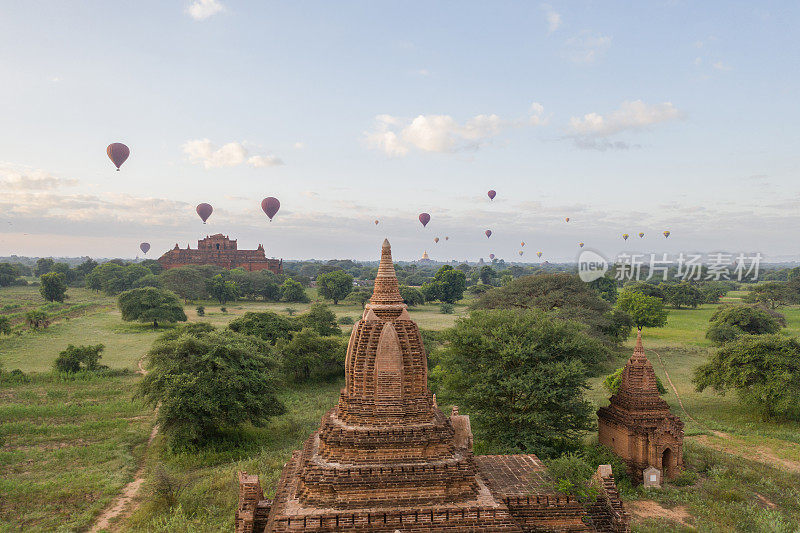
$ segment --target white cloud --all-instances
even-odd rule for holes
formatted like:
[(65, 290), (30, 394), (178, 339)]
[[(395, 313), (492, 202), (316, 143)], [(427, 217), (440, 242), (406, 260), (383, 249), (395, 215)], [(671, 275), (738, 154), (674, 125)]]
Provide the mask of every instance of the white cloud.
[(376, 116), (376, 126), (374, 131), (365, 133), (367, 144), (372, 148), (380, 150), (390, 157), (406, 156), (413, 148), (424, 152), (451, 153), (476, 150), (506, 129), (527, 123), (535, 125), (544, 123), (542, 116), (544, 110), (541, 104), (535, 103), (531, 106), (531, 116), (525, 121), (507, 121), (494, 114), (480, 114), (462, 123), (448, 115), (420, 115), (411, 120), (384, 114)]
[(732, 70), (732, 67), (723, 63), (722, 61), (718, 61), (714, 63), (713, 62), (712, 66), (715, 70), (724, 71), (728, 71)]
[(295, 142), (293, 146), (296, 149), (303, 149), (305, 146), (306, 145), (302, 142)]
[(247, 155), (247, 151), (241, 143), (234, 142), (228, 143), (217, 149), (215, 145), (208, 139), (189, 140), (182, 146), (183, 150), (189, 157), (192, 162), (197, 163), (202, 163), (206, 168), (225, 167), (229, 167), (238, 165), (244, 162)]
[(591, 63), (604, 55), (611, 45), (612, 38), (608, 36), (588, 31), (585, 31), (575, 37), (571, 38), (566, 41), (567, 57), (572, 61), (576, 63), (583, 64)]
[(253, 156), (249, 158), (247, 162), (252, 166), (258, 168), (275, 166), (279, 166), (285, 163), (279, 158), (273, 155), (268, 155), (266, 156)]
[(530, 111), (529, 123), (532, 125), (543, 125), (547, 123), (547, 118), (543, 118), (544, 110), (543, 105), (537, 102), (533, 102), (530, 107)]
[(581, 117), (572, 117), (569, 124), (570, 133), (578, 147), (604, 150), (613, 149), (625, 149), (633, 147), (619, 141), (613, 142), (604, 138), (626, 131), (633, 131), (645, 129), (656, 124), (677, 119), (680, 115), (679, 111), (671, 102), (649, 105), (640, 100), (622, 102), (619, 109), (604, 116), (597, 113), (589, 113)]
[(551, 5), (547, 4), (542, 4), (541, 7), (545, 13), (545, 17), (548, 25), (548, 32), (551, 33), (555, 32), (561, 25), (562, 22), (561, 15), (554, 10)]
[(64, 186), (72, 186), (77, 184), (79, 180), (68, 178), (61, 178), (54, 176), (46, 171), (26, 168), (20, 168), (10, 164), (0, 163), (0, 189), (7, 191), (37, 191), (52, 190)]
[(194, 20), (204, 20), (216, 14), (225, 10), (225, 7), (217, 0), (193, 0), (191, 4), (187, 7), (186, 11)]
[(245, 162), (254, 167), (259, 168), (283, 165), (284, 163), (280, 158), (274, 155), (259, 155), (249, 156), (248, 151), (241, 142), (230, 142), (218, 148), (208, 139), (188, 140), (182, 147), (184, 153), (188, 155), (191, 163), (203, 164), (206, 169), (237, 166)]
[(428, 76), (430, 75), (430, 71), (427, 69), (426, 69), (422, 68), (424, 69), (419, 69), (417, 72), (418, 75), (423, 76)]

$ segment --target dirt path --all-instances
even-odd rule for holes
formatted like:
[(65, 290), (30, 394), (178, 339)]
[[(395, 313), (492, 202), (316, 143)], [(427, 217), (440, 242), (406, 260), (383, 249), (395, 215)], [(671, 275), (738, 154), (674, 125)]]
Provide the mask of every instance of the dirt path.
[[(690, 438), (703, 445), (726, 453), (769, 465), (775, 467), (783, 468), (796, 473), (800, 473), (800, 462), (782, 458), (778, 456), (766, 446), (755, 446), (742, 439), (721, 431), (713, 430), (690, 415), (686, 409), (679, 394), (670, 377), (663, 360), (659, 353), (651, 349), (650, 352), (656, 355), (670, 386), (674, 392), (680, 406), (686, 417), (713, 435), (697, 435)], [(799, 447), (795, 444), (787, 442), (781, 446), (790, 447)]]
[[(110, 522), (121, 516), (129, 516), (136, 510), (137, 506), (134, 501), (144, 481), (145, 465), (143, 460), (143, 463), (136, 472), (133, 480), (126, 485), (121, 492), (111, 503), (108, 507), (103, 510), (88, 533), (96, 533), (106, 530), (110, 530)], [(158, 433), (158, 426), (154, 424), (147, 443), (148, 449)], [(137, 363), (139, 374), (146, 375), (147, 373), (143, 365), (143, 357)]]
[(684, 526), (690, 526), (689, 521), (691, 517), (685, 506), (678, 506), (670, 509), (663, 507), (657, 502), (650, 500), (637, 500), (635, 501), (625, 502), (625, 508), (633, 515), (641, 519), (666, 519), (680, 524)]

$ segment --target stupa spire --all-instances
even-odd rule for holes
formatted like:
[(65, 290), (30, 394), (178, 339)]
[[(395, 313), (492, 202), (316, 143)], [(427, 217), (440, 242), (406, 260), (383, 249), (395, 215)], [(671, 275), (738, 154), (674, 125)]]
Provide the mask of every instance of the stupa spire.
[(619, 392), (636, 396), (649, 396), (660, 399), (657, 387), (655, 373), (652, 365), (646, 356), (643, 346), (642, 339), (641, 330), (637, 330), (637, 338), (633, 354), (626, 365), (621, 377)]
[(403, 305), (403, 299), (399, 292), (399, 286), (394, 267), (391, 252), (391, 246), (387, 238), (382, 243), (381, 256), (378, 271), (375, 281), (373, 294), (370, 300), (370, 304), (377, 305)]

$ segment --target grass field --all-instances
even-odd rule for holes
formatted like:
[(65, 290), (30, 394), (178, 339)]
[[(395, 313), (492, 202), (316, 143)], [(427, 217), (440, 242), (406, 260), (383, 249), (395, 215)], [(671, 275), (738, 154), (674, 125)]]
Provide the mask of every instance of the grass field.
[[(112, 299), (86, 290), (70, 289), (67, 305), (49, 310), (56, 318), (48, 329), (34, 333), (17, 324), (13, 336), (0, 338), (0, 360), (5, 368), (42, 373), (29, 383), (1, 385), (0, 400), (0, 531), (82, 531), (134, 475), (138, 464), (145, 463), (145, 484), (137, 511), (111, 525), (113, 530), (154, 532), (231, 530), (237, 491), (235, 474), (239, 469), (259, 474), (267, 491), (271, 491), (288, 456), (318, 426), (323, 413), (335, 404), (341, 383), (286, 388), (281, 395), (288, 411), (265, 428), (246, 430), (213, 448), (191, 454), (173, 454), (159, 436), (148, 448), (146, 444), (152, 425), (152, 412), (131, 399), (133, 386), (140, 377), (132, 373), (159, 332), (146, 325), (123, 323)], [(739, 405), (735, 395), (720, 396), (710, 391), (695, 393), (691, 380), (693, 369), (706, 361), (714, 347), (703, 337), (714, 304), (695, 309), (671, 310), (668, 326), (644, 331), (645, 349), (660, 378), (670, 390), (665, 399), (686, 424), (685, 461), (698, 478), (684, 486), (669, 485), (657, 492), (623, 486), (623, 494), (635, 515), (635, 531), (800, 531), (800, 424), (762, 420), (757, 414)], [(47, 375), (58, 352), (70, 344), (94, 344), (101, 341), (106, 347), (101, 363), (128, 374), (64, 382)], [(310, 304), (239, 302), (227, 304), (225, 313), (216, 302), (200, 302), (205, 308), (205, 317), (196, 316), (196, 302), (185, 307), (190, 321), (202, 320), (220, 326), (248, 311), (271, 310), (282, 314), (305, 312)], [(0, 289), (0, 314), (19, 313), (45, 305), (34, 286)], [(422, 329), (446, 329), (467, 312), (463, 303), (450, 315), (440, 314), (438, 304), (409, 309)], [(592, 380), (587, 397), (598, 406), (606, 404), (608, 394), (601, 386), (602, 377), (625, 363), (633, 347), (632, 339)], [(789, 324), (785, 334), (800, 335), (800, 307), (782, 308)], [(358, 306), (332, 306), (338, 317), (358, 318), (363, 310)], [(665, 369), (682, 401), (683, 407), (669, 384)], [(733, 292), (726, 301), (736, 301), (742, 294)]]

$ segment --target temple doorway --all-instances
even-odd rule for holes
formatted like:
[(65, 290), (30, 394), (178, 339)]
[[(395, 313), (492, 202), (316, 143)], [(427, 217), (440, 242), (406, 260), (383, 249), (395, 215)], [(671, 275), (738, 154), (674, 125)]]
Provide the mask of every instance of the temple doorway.
[(673, 477), (674, 473), (674, 462), (673, 453), (670, 448), (665, 448), (663, 452), (662, 459), (662, 475), (664, 479), (668, 479)]

